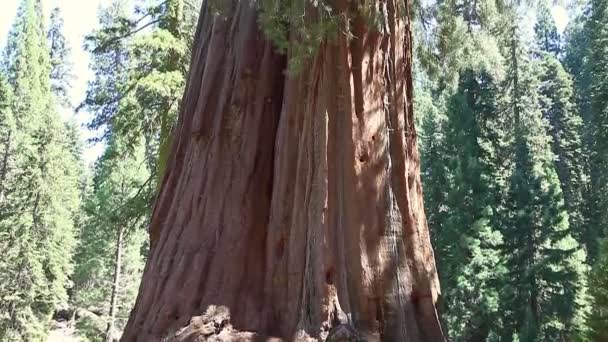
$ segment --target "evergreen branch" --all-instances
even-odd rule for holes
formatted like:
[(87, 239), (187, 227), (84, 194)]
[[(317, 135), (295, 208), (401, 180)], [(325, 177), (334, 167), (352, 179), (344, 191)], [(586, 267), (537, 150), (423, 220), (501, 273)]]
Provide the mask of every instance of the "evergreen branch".
[(113, 37), (103, 43), (95, 48), (91, 51), (95, 54), (104, 52), (108, 47), (117, 42), (121, 40), (129, 37), (136, 34), (141, 31), (157, 23), (161, 22), (161, 19), (155, 19), (138, 28), (128, 32), (115, 37)]

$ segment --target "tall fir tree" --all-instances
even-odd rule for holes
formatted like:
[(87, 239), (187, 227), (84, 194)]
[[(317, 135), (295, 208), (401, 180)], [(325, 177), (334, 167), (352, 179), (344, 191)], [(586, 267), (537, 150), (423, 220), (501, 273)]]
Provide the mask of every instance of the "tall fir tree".
[(608, 122), (608, 87), (604, 81), (608, 73), (608, 0), (590, 0), (569, 28), (567, 38), (565, 64), (574, 77), (576, 103), (584, 121), (584, 145), (589, 161), (588, 165), (590, 180), (586, 196), (586, 218), (588, 223), (590, 260), (593, 268), (590, 279), (590, 292), (593, 303), (589, 322), (591, 339), (599, 341), (606, 339), (606, 314), (608, 310), (605, 287), (608, 261), (607, 255), (608, 251), (605, 238), (608, 222), (606, 191), (608, 187)]
[(86, 328), (86, 321), (81, 324), (81, 334), (93, 340), (113, 340), (123, 328), (135, 298), (143, 266), (147, 236), (145, 226), (147, 219), (146, 207), (149, 200), (140, 196), (138, 192), (151, 192), (145, 189), (151, 187), (149, 173), (145, 164), (143, 143), (133, 149), (125, 149), (125, 144), (112, 138), (104, 154), (96, 164), (93, 185), (85, 200), (84, 207), (84, 216), (81, 222), (78, 247), (75, 255), (76, 265), (74, 279), (73, 304), (78, 307), (102, 313), (97, 329)]
[(590, 154), (590, 172), (591, 182), (590, 207), (591, 229), (601, 237), (606, 236), (608, 225), (608, 198), (606, 194), (608, 190), (608, 85), (605, 81), (608, 76), (608, 0), (592, 0), (590, 17), (587, 23), (587, 30), (589, 42), (588, 56), (587, 71), (590, 77), (589, 90), (589, 127), (591, 139)]
[(51, 70), (50, 74), (51, 80), (51, 88), (55, 97), (59, 104), (65, 107), (71, 107), (71, 101), (69, 97), (69, 91), (71, 87), (71, 83), (74, 77), (72, 72), (71, 53), (71, 49), (64, 35), (64, 21), (60, 9), (57, 7), (51, 10), (49, 30), (48, 29), (47, 38), (50, 50), (50, 58)]
[(100, 29), (94, 32), (87, 38), (85, 46), (88, 51), (92, 52), (91, 68), (94, 74), (94, 79), (88, 83), (86, 98), (79, 108), (85, 106), (90, 112), (95, 114), (88, 127), (92, 129), (103, 129), (103, 135), (99, 140), (107, 139), (115, 124), (113, 118), (123, 108), (122, 101), (127, 92), (126, 82), (128, 77), (129, 49), (130, 37), (126, 36), (121, 39), (112, 40), (106, 43), (102, 51), (97, 50), (97, 36), (106, 31), (115, 32), (116, 35), (127, 35), (122, 31), (117, 31), (122, 28), (117, 23), (124, 19), (130, 9), (130, 1), (124, 0), (115, 0), (107, 7), (101, 9), (98, 15)]
[(535, 26), (535, 37), (540, 63), (540, 83), (539, 95), (541, 110), (544, 118), (549, 124), (549, 132), (552, 138), (552, 150), (556, 159), (555, 163), (569, 216), (569, 223), (574, 236), (585, 248), (590, 258), (596, 248), (597, 234), (590, 229), (587, 217), (587, 208), (585, 198), (589, 188), (588, 179), (588, 165), (587, 150), (584, 145), (584, 129), (583, 120), (575, 103), (574, 86), (573, 80), (556, 56), (561, 52), (560, 45), (560, 39), (555, 22), (546, 1), (541, 1), (537, 10), (537, 22)]
[(545, 54), (540, 61), (540, 86), (539, 93), (540, 105), (543, 118), (549, 123), (549, 132), (552, 138), (552, 150), (555, 157), (555, 165), (563, 192), (565, 204), (568, 212), (570, 227), (574, 237), (585, 247), (587, 251), (594, 250), (598, 234), (590, 230), (589, 223), (586, 217), (586, 206), (585, 195), (588, 190), (587, 158), (583, 144), (583, 121), (573, 101), (574, 97), (572, 80), (559, 61), (551, 55)]
[(461, 73), (458, 92), (453, 96), (447, 109), (446, 142), (449, 168), (453, 178), (449, 187), (446, 201), (448, 214), (444, 224), (444, 237), (450, 245), (450, 268), (444, 271), (443, 279), (447, 309), (445, 318), (452, 341), (483, 341), (496, 335), (500, 328), (499, 294), (505, 271), (503, 266), (502, 245), (502, 235), (499, 230), (501, 206), (501, 173), (497, 158), (500, 143), (504, 138), (500, 119), (497, 115), (497, 102), (498, 88), (495, 81), (487, 71), (468, 70)]
[(603, 240), (600, 246), (599, 258), (593, 266), (589, 282), (590, 294), (593, 299), (593, 304), (591, 313), (588, 321), (589, 329), (590, 330), (588, 335), (592, 341), (604, 341), (608, 340), (608, 240)]
[[(115, 53), (118, 46), (122, 52), (121, 65), (115, 68), (127, 68), (129, 73), (122, 73), (120, 98), (104, 96), (104, 90), (91, 88), (84, 104), (98, 113), (90, 126), (94, 129), (104, 128), (106, 136), (110, 134), (120, 135), (135, 144), (142, 135), (146, 140), (148, 165), (156, 176), (156, 181), (160, 180), (170, 142), (170, 133), (177, 117), (177, 112), (185, 84), (185, 78), (190, 60), (190, 44), (198, 12), (197, 1), (190, 3), (180, 0), (169, 0), (145, 7), (136, 7), (136, 13), (141, 17), (133, 19), (124, 9), (121, 13), (114, 13), (112, 20), (88, 37), (89, 50), (97, 57)], [(116, 1), (113, 6), (130, 7), (130, 1)], [(122, 108), (115, 108), (119, 100)], [(99, 70), (99, 72), (116, 72)]]
[(593, 95), (591, 91), (594, 77), (590, 67), (594, 64), (591, 55), (591, 30), (592, 26), (590, 17), (592, 8), (588, 5), (584, 5), (584, 9), (569, 25), (566, 32), (566, 41), (564, 49), (563, 65), (573, 78), (573, 88), (575, 109), (582, 119), (583, 123), (581, 139), (582, 143), (582, 153), (585, 159), (579, 166), (584, 171), (588, 178), (585, 185), (583, 196), (584, 200), (583, 207), (583, 218), (586, 224), (585, 230), (586, 234), (584, 242), (587, 248), (589, 262), (593, 264), (598, 257), (600, 249), (599, 244), (600, 239), (605, 235), (605, 227), (602, 223), (600, 211), (600, 202), (597, 198), (602, 196), (594, 186), (597, 182), (600, 174), (596, 160), (593, 156), (597, 153), (596, 137), (598, 131), (595, 112), (592, 108)]
[(3, 72), (0, 72), (0, 140), (1, 147), (0, 152), (0, 205), (4, 200), (8, 178), (12, 164), (14, 163), (14, 150), (15, 138), (17, 134), (16, 129), (16, 123), (12, 111), (12, 90)]
[(448, 1), (440, 3), (437, 11), (439, 24), (436, 33), (439, 37), (437, 44), (438, 58), (429, 62), (427, 55), (422, 54), (420, 64), (431, 73), (433, 96), (416, 108), (418, 112), (430, 109), (422, 118), (421, 131), (422, 170), (425, 187), (425, 202), (443, 290), (440, 309), (449, 338), (454, 341), (481, 340), (494, 336), (500, 324), (498, 295), (503, 272), (500, 247), (502, 238), (498, 230), (502, 196), (506, 193), (508, 172), (503, 168), (507, 122), (492, 109), (497, 107), (495, 78), (502, 78), (502, 60), (496, 40), (492, 34), (497, 19), (498, 9), (493, 1)]
[[(82, 223), (82, 244), (78, 249), (75, 303), (78, 307), (99, 308), (108, 324), (102, 328), (94, 329), (92, 333), (103, 334), (105, 339), (111, 338), (124, 325), (139, 273), (131, 270), (137, 265), (137, 256), (146, 235), (142, 225), (149, 214), (151, 203), (162, 169), (163, 151), (170, 145), (169, 134), (176, 118), (190, 58), (190, 41), (198, 11), (197, 2), (187, 2), (182, 0), (158, 1), (143, 4), (125, 0), (116, 0), (100, 12), (100, 28), (88, 36), (86, 46), (92, 54), (95, 79), (90, 82), (84, 106), (95, 115), (89, 127), (103, 130), (100, 140), (108, 142), (108, 147), (97, 167), (93, 192), (88, 198), (86, 209), (88, 219)], [(137, 203), (128, 213), (116, 211), (121, 201), (130, 205)], [(100, 291), (93, 289), (101, 282), (113, 285)], [(109, 254), (104, 258), (95, 257), (99, 252)], [(104, 215), (105, 210), (115, 211), (113, 215)], [(124, 178), (121, 188), (114, 183)], [(111, 197), (112, 192), (119, 195), (115, 198)], [(124, 172), (134, 173), (128, 177)], [(133, 157), (139, 162), (133, 164)]]
[(421, 176), (426, 186), (424, 196), (428, 223), (431, 228), (431, 236), (435, 251), (438, 266), (440, 270), (443, 263), (441, 259), (448, 256), (449, 252), (445, 249), (449, 248), (449, 244), (444, 240), (443, 227), (446, 211), (445, 205), (447, 192), (446, 187), (449, 181), (449, 171), (447, 166), (445, 148), (445, 113), (435, 105), (429, 90), (418, 82), (415, 101), (420, 128), (419, 135), (421, 147)]
[(508, 204), (509, 217), (502, 231), (505, 238), (505, 253), (508, 257), (507, 264), (510, 282), (504, 293), (503, 306), (507, 323), (503, 334), (505, 338), (517, 338), (521, 341), (537, 341), (571, 339), (583, 328), (580, 324), (584, 319), (585, 311), (584, 305), (585, 281), (585, 255), (571, 234), (567, 212), (558, 176), (553, 163), (554, 157), (550, 147), (551, 139), (540, 109), (538, 95), (538, 72), (534, 61), (529, 58), (530, 53), (523, 44), (519, 30), (515, 24), (517, 15), (513, 7), (505, 28), (504, 49), (508, 72), (504, 86), (505, 96), (505, 109), (513, 118), (513, 135), (514, 171), (510, 181)]
[(0, 203), (0, 234), (4, 237), (0, 244), (4, 257), (0, 265), (0, 282), (3, 295), (0, 299), (0, 339), (14, 341), (41, 341), (46, 332), (46, 325), (57, 306), (67, 302), (66, 288), (70, 286), (69, 276), (72, 270), (71, 253), (74, 243), (73, 233), (74, 217), (78, 207), (78, 161), (69, 151), (70, 140), (63, 124), (57, 113), (51, 88), (49, 50), (46, 41), (46, 31), (43, 24), (42, 6), (39, 0), (23, 0), (17, 17), (9, 36), (4, 63), (13, 95), (10, 105), (11, 118), (1, 126), (14, 127), (8, 144), (12, 147), (6, 151), (8, 162), (3, 183), (3, 199)]
[(534, 30), (538, 47), (543, 51), (551, 54), (555, 56), (559, 55), (561, 51), (561, 39), (556, 26), (555, 21), (551, 13), (550, 5), (548, 0), (539, 0), (537, 7), (537, 16)]

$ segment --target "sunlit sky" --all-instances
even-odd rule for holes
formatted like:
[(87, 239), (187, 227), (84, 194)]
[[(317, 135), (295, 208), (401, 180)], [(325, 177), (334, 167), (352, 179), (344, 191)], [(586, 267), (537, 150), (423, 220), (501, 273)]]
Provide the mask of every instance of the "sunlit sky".
[[(93, 76), (89, 69), (89, 54), (83, 48), (84, 36), (97, 27), (97, 13), (100, 6), (107, 6), (112, 0), (42, 0), (48, 17), (50, 9), (59, 6), (62, 12), (65, 22), (64, 33), (72, 49), (72, 63), (75, 77), (70, 95), (74, 104), (81, 103), (85, 95), (87, 83)], [(16, 13), (20, 0), (0, 0), (0, 47), (4, 48), (7, 35)], [(557, 5), (552, 8), (552, 14), (560, 31), (564, 30), (569, 20), (568, 14), (564, 7)], [(84, 157), (88, 164), (94, 162), (103, 150), (103, 144), (87, 144)], [(81, 112), (77, 114), (72, 114), (78, 123), (83, 124), (89, 121), (90, 114)], [(83, 138), (90, 138), (93, 134), (83, 126), (82, 132)]]
[(564, 30), (569, 21), (569, 16), (567, 10), (563, 7), (559, 5), (553, 6), (551, 11), (557, 26), (557, 27), (561, 34)]

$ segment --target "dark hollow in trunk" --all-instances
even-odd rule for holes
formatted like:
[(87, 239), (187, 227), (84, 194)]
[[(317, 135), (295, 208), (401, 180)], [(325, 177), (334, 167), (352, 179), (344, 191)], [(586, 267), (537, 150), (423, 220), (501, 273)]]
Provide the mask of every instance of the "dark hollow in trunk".
[(253, 340), (273, 337), (289, 340), (443, 341), (443, 336), (435, 308), (439, 287), (424, 211), (412, 103), (412, 43), (407, 3), (383, 0), (386, 27), (380, 32), (369, 29), (357, 8), (342, 0), (334, 4), (335, 10), (351, 19), (347, 24), (355, 39), (339, 33), (335, 39), (324, 42), (302, 70), (295, 75), (285, 74), (286, 60), (259, 31), (256, 8), (249, 1), (226, 1), (226, 16), (218, 17), (204, 4), (197, 31), (189, 79), (170, 156), (150, 225), (151, 247), (136, 305), (131, 314), (122, 341), (143, 341)]

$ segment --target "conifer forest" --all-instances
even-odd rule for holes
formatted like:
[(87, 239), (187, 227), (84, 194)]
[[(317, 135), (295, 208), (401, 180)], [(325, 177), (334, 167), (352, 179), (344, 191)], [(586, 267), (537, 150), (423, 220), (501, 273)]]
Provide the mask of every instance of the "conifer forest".
[[(65, 22), (72, 17), (54, 0), (1, 0), (16, 3), (0, 45), (0, 255), (0, 342), (330, 341), (467, 342), (608, 341), (608, 0), (96, 0), (96, 20), (77, 42)], [(89, 77), (75, 67), (86, 54)], [(80, 92), (74, 79), (86, 77)]]

